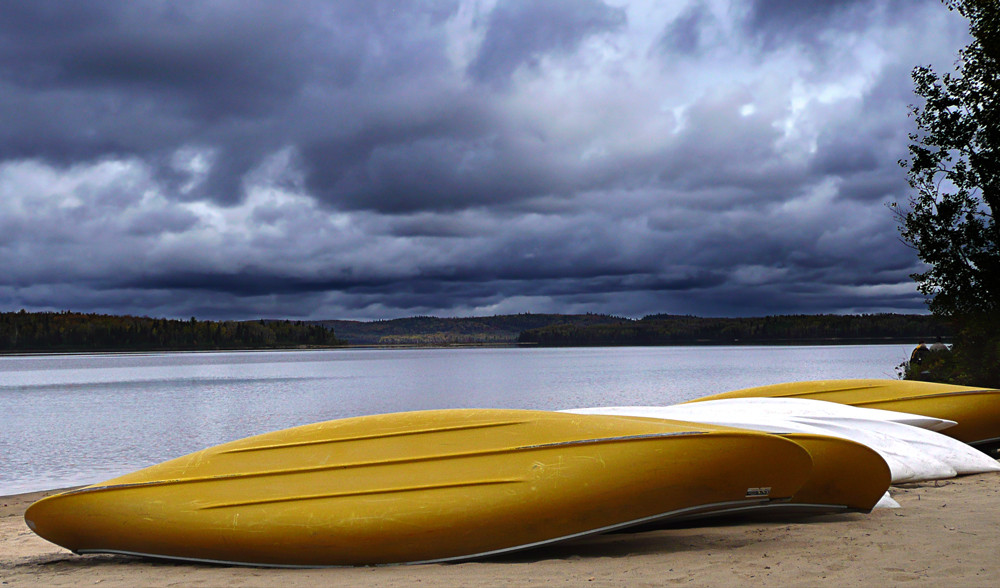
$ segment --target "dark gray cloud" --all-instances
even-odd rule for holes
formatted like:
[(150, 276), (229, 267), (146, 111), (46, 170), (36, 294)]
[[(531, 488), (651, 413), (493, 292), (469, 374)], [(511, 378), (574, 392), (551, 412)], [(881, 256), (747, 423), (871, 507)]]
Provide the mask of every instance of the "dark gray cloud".
[(774, 48), (790, 40), (813, 42), (820, 42), (823, 33), (830, 31), (856, 30), (866, 26), (878, 8), (887, 4), (886, 0), (817, 0), (806, 2), (800, 2), (796, 0), (751, 0), (747, 5), (745, 25), (748, 31), (757, 36), (770, 48)]
[(896, 0), (813, 2), (695, 0), (690, 3), (493, 0), (226, 2), (123, 2), (9, 2), (0, 4), (0, 271), (0, 308), (71, 309), (173, 316), (354, 318), (518, 312), (605, 312), (635, 316), (658, 312), (733, 315), (785, 312), (918, 311), (923, 303), (907, 275), (918, 269), (913, 253), (900, 243), (886, 201), (905, 199), (906, 184), (896, 161), (906, 153), (912, 66), (929, 63), (946, 70), (965, 41), (965, 23), (934, 0), (901, 4)]
[(37, 157), (61, 163), (111, 156), (164, 157), (185, 144), (211, 148), (215, 164), (197, 195), (233, 203), (242, 196), (242, 180), (265, 155), (290, 143), (308, 143), (318, 127), (335, 136), (346, 121), (357, 122), (341, 101), (364, 101), (398, 76), (443, 65), (440, 41), (410, 27), (437, 26), (455, 8), (453, 3), (434, 2), (427, 11), (420, 3), (368, 2), (230, 2), (206, 4), (135, 2), (69, 3), (43, 2), (14, 5), (3, 18), (4, 43), (0, 44), (5, 99), (0, 105), (13, 123), (0, 133), (0, 157)]
[(680, 15), (668, 24), (657, 43), (656, 49), (670, 53), (694, 54), (700, 51), (703, 46), (706, 29), (714, 24), (714, 19), (708, 6), (703, 2), (695, 2), (688, 5)]
[(821, 29), (832, 20), (860, 7), (872, 7), (880, 4), (875, 0), (814, 0), (810, 2), (799, 2), (795, 0), (751, 0), (748, 4), (748, 24), (752, 27), (774, 29), (811, 26), (815, 29)]
[(478, 81), (506, 81), (518, 67), (533, 64), (550, 53), (564, 54), (573, 52), (584, 39), (593, 34), (621, 29), (625, 23), (625, 9), (611, 7), (598, 0), (501, 0), (489, 14), (484, 39), (476, 57), (469, 66), (470, 75)]

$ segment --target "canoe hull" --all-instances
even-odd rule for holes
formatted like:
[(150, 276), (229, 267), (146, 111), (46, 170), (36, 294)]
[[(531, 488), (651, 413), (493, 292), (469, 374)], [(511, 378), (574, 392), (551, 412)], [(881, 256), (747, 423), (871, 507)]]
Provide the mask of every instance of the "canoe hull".
[(837, 437), (802, 433), (789, 433), (782, 436), (803, 446), (809, 453), (813, 461), (813, 469), (810, 478), (785, 506), (777, 505), (775, 510), (808, 514), (831, 512), (870, 512), (884, 495), (891, 483), (890, 468), (879, 453), (863, 444)]
[(360, 565), (455, 560), (490, 555), (692, 512), (791, 497), (805, 483), (813, 465), (806, 451), (793, 442), (766, 434), (721, 432), (640, 419), (501, 410), (455, 410), (381, 415), (309, 425), (218, 446), (100, 484), (41, 500), (30, 507), (24, 518), (38, 535), (78, 553), (106, 552), (255, 565), (288, 566)]
[[(704, 424), (718, 430), (741, 429), (764, 431), (786, 438), (802, 446), (810, 455), (813, 465), (809, 478), (789, 501), (777, 501), (754, 505), (738, 505), (732, 509), (685, 515), (684, 520), (739, 514), (767, 515), (804, 514), (817, 514), (843, 512), (870, 512), (884, 495), (893, 480), (890, 467), (878, 451), (862, 443), (837, 435), (826, 434), (822, 427), (797, 425), (793, 422), (777, 418), (772, 422), (768, 415), (745, 410), (742, 414), (743, 421), (730, 424), (715, 419)], [(677, 422), (686, 419), (700, 423), (699, 417), (710, 416), (681, 407), (633, 407), (600, 407), (573, 409), (565, 412), (582, 414), (631, 416)], [(717, 411), (714, 416), (721, 419), (725, 417), (725, 411)]]

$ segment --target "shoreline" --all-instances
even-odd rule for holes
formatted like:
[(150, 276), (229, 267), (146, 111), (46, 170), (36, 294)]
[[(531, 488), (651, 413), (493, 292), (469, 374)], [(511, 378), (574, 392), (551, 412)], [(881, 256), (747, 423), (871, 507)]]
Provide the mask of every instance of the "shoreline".
[(919, 583), (972, 586), (989, 586), (1000, 573), (1000, 558), (995, 557), (995, 547), (1000, 541), (1000, 474), (988, 473), (934, 482), (893, 486), (890, 493), (902, 508), (876, 510), (869, 514), (843, 514), (773, 520), (730, 520), (698, 526), (683, 526), (647, 532), (599, 535), (506, 556), (465, 563), (342, 568), (292, 569), (241, 567), (175, 562), (114, 555), (75, 555), (36, 536), (24, 525), (23, 512), (31, 502), (57, 491), (0, 496), (0, 578), (6, 586), (71, 586), (99, 583), (104, 586), (156, 586), (189, 585), (268, 586), (279, 582), (288, 588), (329, 583), (398, 586), (420, 583), (469, 586), (579, 584), (598, 586), (626, 586), (682, 583), (692, 586), (744, 585), (753, 586), (824, 586), (829, 583), (861, 585)]

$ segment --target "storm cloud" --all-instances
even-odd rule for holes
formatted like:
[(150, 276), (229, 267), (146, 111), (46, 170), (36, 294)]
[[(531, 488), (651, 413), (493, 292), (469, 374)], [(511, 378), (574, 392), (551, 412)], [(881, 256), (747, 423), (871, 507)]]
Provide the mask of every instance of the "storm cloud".
[(920, 269), (913, 252), (900, 242), (887, 202), (907, 200), (907, 184), (897, 161), (906, 155), (912, 66), (926, 64), (949, 71), (967, 38), (967, 23), (936, 0), (804, 2), (773, 0), (616, 1), (584, 0), (490, 0), (222, 2), (125, 1), (77, 2), (33, 0), (0, 5), (0, 309), (71, 310), (198, 318), (386, 318), (419, 314), (458, 316), (518, 312), (600, 312), (632, 316), (661, 312), (737, 316), (784, 313), (921, 312), (925, 306), (908, 275)]

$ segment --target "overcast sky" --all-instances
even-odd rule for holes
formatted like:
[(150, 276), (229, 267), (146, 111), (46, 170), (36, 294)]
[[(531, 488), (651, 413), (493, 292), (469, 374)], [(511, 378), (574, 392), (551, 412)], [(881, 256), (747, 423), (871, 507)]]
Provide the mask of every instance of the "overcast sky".
[(907, 154), (913, 67), (923, 63), (948, 72), (967, 38), (967, 22), (935, 0), (575, 0), (99, 1), (25, 0), (0, 3), (0, 310), (66, 310), (187, 318), (391, 318), (417, 315), (472, 316), (528, 312), (750, 316), (791, 313), (925, 312), (925, 304), (908, 275), (919, 269), (914, 252), (901, 243), (887, 202), (907, 200), (905, 174), (896, 162)]

